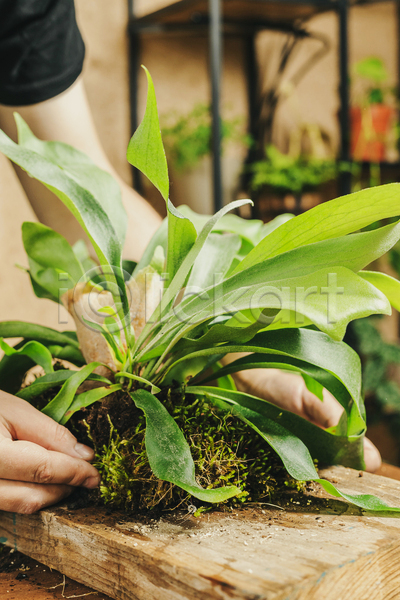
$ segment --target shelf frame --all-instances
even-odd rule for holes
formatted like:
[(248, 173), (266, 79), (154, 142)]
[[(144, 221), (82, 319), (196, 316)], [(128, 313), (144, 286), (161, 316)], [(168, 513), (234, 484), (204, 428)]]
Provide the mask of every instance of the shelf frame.
[[(221, 90), (223, 39), (225, 34), (240, 35), (245, 38), (249, 108), (249, 132), (254, 135), (257, 130), (258, 114), (258, 79), (255, 46), (255, 37), (260, 31), (270, 29), (302, 35), (302, 24), (316, 14), (333, 11), (337, 14), (339, 47), (338, 51), (340, 108), (339, 112), (340, 150), (339, 161), (350, 162), (349, 115), (348, 21), (349, 0), (250, 0), (254, 5), (266, 7), (281, 4), (286, 18), (272, 21), (265, 19), (255, 21), (250, 19), (239, 23), (232, 19), (226, 19), (223, 14), (224, 0), (208, 0), (208, 16), (194, 12), (192, 22), (183, 22), (170, 20), (184, 10), (204, 4), (201, 0), (183, 0), (135, 19), (134, 0), (128, 0), (129, 6), (130, 70), (131, 116), (132, 130), (135, 131), (138, 125), (138, 77), (140, 61), (140, 40), (142, 35), (152, 33), (181, 32), (188, 29), (199, 34), (208, 35), (209, 41), (209, 67), (211, 86), (213, 179), (214, 208), (217, 212), (222, 206), (221, 123)], [(314, 13), (305, 20), (287, 19), (287, 9), (289, 5), (308, 6), (315, 8)], [(339, 182), (339, 191), (341, 195), (349, 193), (351, 188), (350, 173), (342, 173)], [(134, 185), (138, 191), (143, 192), (140, 174), (134, 170)]]

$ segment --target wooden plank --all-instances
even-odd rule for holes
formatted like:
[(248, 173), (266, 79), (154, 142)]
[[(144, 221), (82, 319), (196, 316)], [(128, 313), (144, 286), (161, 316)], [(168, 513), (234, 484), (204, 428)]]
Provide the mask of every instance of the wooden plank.
[[(199, 518), (181, 514), (144, 524), (138, 520), (110, 514), (100, 509), (70, 511), (66, 509), (46, 510), (35, 516), (23, 516), (0, 513), (0, 537), (13, 547), (76, 580), (119, 600), (274, 600), (386, 600), (397, 598), (400, 581), (400, 519), (392, 517), (361, 516), (360, 511), (341, 501), (330, 499), (316, 486), (309, 499), (303, 502), (304, 508), (296, 497), (285, 510), (255, 508), (229, 513), (205, 513)], [(324, 470), (321, 474), (349, 492), (375, 493), (393, 505), (400, 505), (400, 482), (339, 467)]]

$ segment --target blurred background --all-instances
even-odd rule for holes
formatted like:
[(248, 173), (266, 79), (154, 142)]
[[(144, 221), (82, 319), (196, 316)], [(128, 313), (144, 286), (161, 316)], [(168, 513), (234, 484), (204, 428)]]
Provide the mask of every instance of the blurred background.
[[(269, 220), (284, 212), (299, 213), (342, 193), (400, 179), (398, 104), (399, 100), (400, 11), (397, 1), (350, 3), (346, 0), (221, 0), (221, 75), (218, 79), (218, 64), (210, 68), (210, 5), (207, 0), (75, 0), (78, 22), (86, 44), (86, 59), (83, 77), (99, 135), (110, 160), (122, 178), (136, 186), (162, 215), (165, 206), (157, 191), (132, 172), (124, 156), (134, 122), (143, 115), (147, 88), (141, 62), (149, 69), (154, 80), (171, 178), (171, 200), (177, 205), (185, 203), (200, 213), (213, 213), (214, 207), (240, 197), (251, 197), (255, 203), (253, 211), (243, 212), (242, 217)], [(370, 427), (369, 434), (389, 463), (400, 464), (400, 371), (399, 320), (397, 312), (391, 317), (364, 319), (351, 326), (346, 340), (361, 354)], [(26, 265), (20, 231), (23, 220), (36, 220), (9, 162), (0, 155), (0, 314), (2, 320), (27, 320), (60, 329), (58, 308), (49, 301), (35, 298), (26, 274), (14, 264)], [(211, 98), (220, 83), (219, 109), (221, 117), (221, 183), (215, 184), (215, 155), (213, 151)], [(376, 266), (399, 278), (400, 250), (396, 248)], [(214, 39), (214, 51), (218, 46), (218, 39)]]

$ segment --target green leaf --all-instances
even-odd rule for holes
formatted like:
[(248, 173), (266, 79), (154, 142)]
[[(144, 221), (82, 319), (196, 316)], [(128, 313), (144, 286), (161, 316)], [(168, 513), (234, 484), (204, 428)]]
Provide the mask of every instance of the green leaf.
[(53, 357), (61, 360), (65, 360), (70, 362), (74, 364), (79, 367), (87, 363), (86, 362), (80, 350), (74, 346), (70, 345), (62, 346), (57, 346), (49, 345), (48, 348)]
[(237, 267), (236, 273), (269, 258), (307, 244), (312, 244), (324, 240), (340, 237), (361, 229), (372, 223), (386, 218), (395, 217), (400, 214), (400, 185), (396, 183), (362, 190), (321, 204), (290, 220), (283, 224), (260, 242)]
[(31, 258), (29, 258), (29, 273), (33, 289), (35, 293), (38, 297), (49, 299), (57, 303), (62, 304), (62, 295), (68, 290), (74, 287), (74, 282), (66, 272), (52, 268), (45, 268), (36, 262)]
[(164, 295), (161, 303), (162, 307), (162, 313), (166, 309), (175, 298), (184, 285), (187, 277), (191, 270), (196, 259), (200, 253), (214, 226), (225, 214), (245, 204), (251, 203), (251, 200), (237, 200), (220, 209), (216, 214), (209, 219), (197, 238), (197, 239), (181, 264), (177, 272), (168, 289)]
[(31, 150), (59, 167), (82, 188), (87, 191), (95, 198), (109, 218), (122, 246), (125, 239), (127, 224), (127, 216), (122, 201), (120, 188), (115, 179), (107, 172), (99, 168), (87, 155), (73, 147), (61, 142), (45, 141), (37, 139), (19, 114), (15, 112), (15, 118), (18, 131), (18, 140), (21, 147)]
[(360, 271), (359, 275), (378, 289), (387, 297), (390, 303), (396, 310), (400, 311), (400, 282), (396, 279), (386, 274), (373, 271)]
[[(293, 329), (282, 332), (278, 331), (267, 331), (258, 333), (248, 345), (249, 351), (260, 346), (273, 350), (287, 356), (292, 356), (298, 359), (305, 361), (331, 373), (347, 388), (350, 394), (356, 402), (360, 402), (362, 397), (360, 376), (361, 372), (361, 364), (358, 354), (345, 343), (335, 341), (323, 333), (307, 329)], [(360, 403), (360, 413), (365, 414)]]
[[(65, 238), (48, 227), (39, 223), (28, 222), (24, 222), (22, 226), (22, 237), (25, 250), (29, 258), (33, 259), (37, 264), (44, 268), (50, 268), (68, 274), (74, 285), (84, 276), (84, 272), (71, 247)], [(66, 287), (66, 281), (64, 277), (64, 287)], [(62, 286), (61, 280), (59, 285)]]
[[(311, 391), (319, 394), (322, 398), (322, 388), (324, 387), (329, 390), (349, 413), (352, 405), (351, 397), (345, 386), (331, 373), (311, 363), (299, 359), (292, 356), (287, 356), (276, 353), (255, 353), (242, 357), (221, 368), (213, 374), (201, 372), (194, 378), (196, 382), (203, 384), (214, 381), (216, 377), (223, 377), (232, 373), (236, 373), (241, 371), (261, 368), (266, 369), (270, 368), (297, 372), (307, 379), (307, 383), (314, 380)], [(357, 423), (357, 434), (365, 430), (365, 425), (364, 420)]]
[(121, 377), (133, 380), (144, 384), (150, 387), (151, 389), (151, 394), (155, 394), (160, 392), (162, 390), (161, 389), (154, 385), (149, 381), (144, 378), (127, 372), (121, 371), (120, 372), (115, 374), (115, 377)]
[(228, 342), (238, 344), (246, 343), (250, 341), (260, 329), (264, 328), (263, 324), (257, 322), (247, 327), (241, 328), (231, 327), (225, 324), (217, 323), (208, 328), (199, 327), (200, 336), (196, 329), (191, 332), (191, 336), (185, 337), (178, 342), (174, 348), (174, 354), (178, 359), (182, 352), (184, 357), (189, 352), (193, 352), (201, 349), (205, 349)]
[[(214, 226), (223, 215), (245, 204), (251, 203), (251, 200), (237, 200), (224, 207), (208, 220), (191, 249), (181, 264), (176, 274), (165, 293), (158, 308), (152, 316), (152, 322), (158, 316), (163, 315), (169, 308), (184, 285), (196, 259), (205, 243)], [(142, 331), (138, 341), (138, 348), (143, 341), (147, 339), (149, 332), (153, 325), (150, 321)]]
[(166, 344), (162, 344), (146, 353), (141, 357), (140, 362), (143, 363), (148, 362), (155, 358), (159, 358), (167, 349), (168, 345)]
[(354, 66), (354, 72), (359, 76), (365, 78), (374, 84), (379, 87), (384, 81), (388, 79), (389, 75), (385, 65), (382, 59), (378, 57), (374, 56), (369, 56), (357, 62)]
[(7, 356), (22, 355), (29, 357), (34, 363), (40, 365), (45, 371), (47, 373), (53, 372), (52, 360), (52, 356), (48, 349), (41, 343), (34, 341), (30, 341), (23, 345), (20, 349), (16, 349), (10, 346), (0, 337), (0, 348)]
[(122, 263), (122, 267), (124, 271), (125, 277), (125, 281), (129, 281), (137, 265), (137, 262), (129, 260), (123, 260)]
[(162, 385), (163, 387), (170, 386), (174, 384), (179, 384), (186, 383), (200, 372), (208, 371), (210, 360), (206, 357), (201, 357), (197, 356), (190, 359), (179, 362), (168, 371), (167, 375), (163, 378)]
[(264, 440), (275, 450), (282, 460), (286, 469), (291, 476), (298, 480), (313, 480), (318, 478), (312, 458), (306, 446), (298, 437), (294, 435), (278, 423), (261, 415), (260, 414), (245, 407), (237, 405), (233, 407), (232, 412), (238, 416), (259, 433)]
[[(237, 391), (237, 388), (234, 380), (232, 376), (228, 374), (222, 377), (218, 377), (216, 381), (216, 385), (221, 388), (224, 389), (232, 391)], [(211, 367), (212, 371), (216, 374), (222, 366), (223, 365), (219, 362), (215, 362)]]
[(42, 411), (45, 414), (57, 422), (61, 422), (74, 400), (75, 395), (79, 387), (97, 367), (101, 366), (101, 363), (97, 362), (92, 362), (84, 367), (79, 371), (75, 372), (70, 378), (66, 380), (58, 394), (49, 403)]
[(322, 401), (324, 400), (323, 397), (323, 385), (317, 381), (312, 377), (304, 373), (303, 372), (302, 377), (308, 390)]
[(342, 498), (366, 511), (371, 511), (381, 513), (389, 513), (393, 512), (395, 513), (400, 512), (400, 508), (390, 506), (385, 502), (374, 495), (366, 494), (358, 494), (352, 495), (342, 492), (338, 489), (330, 482), (324, 479), (317, 479), (316, 481), (321, 484), (325, 491), (338, 498)]
[[(361, 382), (361, 365), (359, 355), (343, 342), (337, 342), (321, 332), (308, 329), (291, 329), (283, 331), (263, 331), (256, 335), (251, 342), (242, 345), (240, 350), (228, 350), (228, 352), (255, 352), (268, 355), (270, 353), (284, 356), (298, 360), (318, 368), (322, 372), (308, 371), (309, 375), (318, 381), (332, 393), (347, 410), (348, 404), (342, 388), (343, 386), (354, 401), (354, 407), (351, 420), (349, 419), (349, 430), (348, 435), (357, 435), (365, 430), (365, 410), (362, 397)], [(236, 366), (239, 370), (245, 368), (247, 363), (258, 363), (257, 357), (251, 355), (235, 361), (236, 365), (225, 367), (220, 374), (232, 373)], [(333, 379), (325, 377), (323, 371), (333, 376)], [(279, 358), (279, 362), (286, 362)], [(335, 379), (340, 385), (335, 384)]]
[[(34, 362), (29, 357), (21, 355), (15, 354), (11, 356), (4, 355), (0, 362), (0, 389), (5, 392), (12, 394), (15, 394), (19, 390), (26, 373), (30, 368), (34, 366)], [(22, 347), (23, 343), (16, 346), (14, 348)]]
[[(280, 311), (271, 327), (275, 328), (300, 327), (314, 323), (320, 330), (327, 333), (336, 340), (342, 340), (348, 323), (352, 320), (373, 314), (390, 314), (390, 305), (385, 295), (358, 275), (343, 267), (330, 267), (305, 276), (282, 279), (267, 281), (264, 285), (260, 279), (260, 273), (256, 268), (252, 268), (243, 273), (228, 279), (208, 290), (200, 296), (183, 301), (168, 314), (164, 326), (147, 345), (147, 352), (167, 340), (169, 345), (165, 354), (182, 338), (199, 325), (213, 318), (229, 314), (237, 315), (242, 311), (250, 309), (255, 316), (253, 322), (257, 320), (260, 312), (266, 309)], [(238, 280), (242, 277), (245, 285), (241, 286)], [(282, 320), (290, 317), (290, 323)], [(170, 287), (164, 297), (171, 291)], [(149, 331), (145, 331), (146, 338)]]
[(283, 461), (285, 467), (290, 475), (294, 478), (300, 480), (313, 480), (321, 484), (324, 489), (336, 497), (342, 497), (351, 503), (365, 510), (370, 510), (382, 512), (400, 512), (400, 508), (388, 506), (385, 502), (372, 495), (351, 495), (340, 491), (330, 482), (319, 478), (307, 448), (301, 441), (289, 432), (279, 425), (262, 417), (257, 413), (242, 407), (235, 407), (234, 414), (238, 414), (242, 419), (253, 427), (269, 444), (277, 453)]
[[(388, 506), (385, 502), (372, 495), (351, 495), (340, 491), (330, 482), (320, 478), (316, 471), (311, 457), (306, 445), (297, 437), (280, 424), (244, 406), (237, 404), (230, 409), (233, 413), (249, 425), (275, 450), (282, 460), (285, 467), (290, 475), (297, 480), (309, 480), (319, 482), (325, 490), (336, 497), (341, 497), (364, 510), (382, 512), (400, 512), (400, 508)], [(223, 406), (222, 401), (218, 405)], [(236, 393), (237, 398), (240, 393)]]
[[(290, 214), (285, 214), (279, 215), (270, 222), (265, 224), (260, 220), (253, 220), (245, 219), (233, 214), (228, 214), (221, 218), (216, 224), (213, 229), (213, 233), (231, 233), (239, 235), (242, 240), (247, 242), (246, 246), (251, 248), (258, 244), (263, 238), (271, 233), (275, 229), (287, 221), (294, 217)], [(188, 205), (181, 205), (178, 210), (190, 219), (196, 228), (197, 232), (200, 232), (210, 217), (206, 215), (196, 213)]]
[[(162, 333), (179, 323), (185, 323), (188, 330), (197, 324), (220, 315), (235, 314), (244, 310), (273, 309), (297, 312), (297, 327), (303, 326), (305, 317), (336, 340), (342, 339), (348, 323), (352, 320), (373, 314), (390, 314), (390, 306), (388, 300), (379, 290), (351, 271), (342, 267), (330, 267), (304, 276), (268, 281), (264, 284), (258, 283), (243, 287), (236, 285), (229, 279), (201, 296), (180, 304), (174, 308), (174, 315)], [(254, 278), (259, 281), (256, 272)]]
[[(242, 294), (241, 290), (248, 287), (251, 295), (256, 294), (258, 289), (269, 282), (282, 290), (287, 287), (286, 278), (310, 275), (321, 268), (321, 283), (324, 279), (327, 283), (333, 281), (338, 264), (357, 271), (389, 249), (395, 242), (400, 232), (400, 225), (396, 223), (378, 230), (325, 241), (298, 248), (267, 260), (230, 277), (200, 297), (191, 298), (182, 302), (177, 311), (184, 311), (180, 322), (191, 323), (190, 315), (200, 315), (202, 309), (208, 306), (208, 316), (224, 314), (216, 304), (216, 299), (228, 305), (225, 314), (229, 312), (229, 303), (226, 302), (227, 298)], [(285, 306), (271, 327), (278, 328), (312, 324), (313, 319), (303, 312), (304, 321), (299, 320), (293, 307)], [(363, 301), (363, 293), (359, 286), (360, 280), (354, 279), (354, 286), (349, 286), (350, 295), (336, 296), (346, 309), (353, 307), (357, 310)], [(338, 339), (343, 335), (346, 324), (345, 320), (336, 333), (332, 327), (325, 330)], [(309, 289), (318, 281), (318, 275), (310, 288), (297, 280), (291, 295), (296, 296), (296, 290)], [(163, 336), (170, 328), (175, 327), (180, 319), (173, 319), (162, 331)], [(248, 324), (257, 321), (257, 315), (245, 320)], [(319, 301), (328, 290), (320, 288)], [(326, 269), (330, 271), (322, 277), (322, 269)], [(236, 319), (243, 317), (239, 310)], [(356, 288), (361, 295), (357, 299)], [(377, 288), (370, 288), (368, 292), (372, 291)], [(325, 313), (328, 307), (328, 302), (325, 307)], [(253, 306), (252, 313), (257, 307)], [(385, 310), (389, 310), (387, 303)], [(252, 292), (249, 286), (253, 286)]]
[[(29, 275), (33, 291), (38, 298), (44, 299), (48, 299), (52, 301), (57, 303), (61, 303), (61, 300), (58, 293), (57, 295), (48, 290), (47, 280), (48, 274), (43, 272), (46, 270), (41, 269), (40, 266), (35, 264), (33, 260), (29, 260), (31, 270), (26, 271)], [(37, 279), (41, 279), (43, 275), (46, 279), (46, 287), (42, 287), (38, 282)], [(38, 271), (43, 271), (39, 274)], [(53, 279), (53, 274), (51, 274), (51, 275)], [(32, 270), (35, 274), (33, 275)]]
[(224, 278), (241, 246), (241, 241), (239, 236), (234, 234), (213, 234), (211, 233), (204, 245), (193, 266), (187, 286), (189, 290), (193, 288), (200, 293), (209, 287), (218, 283)]
[(79, 344), (77, 340), (75, 332), (66, 332), (62, 333), (50, 328), (43, 326), (21, 321), (4, 321), (0, 323), (0, 337), (5, 338), (15, 338), (22, 337), (26, 340), (35, 340), (44, 343), (59, 345), (72, 345), (79, 348)]
[[(64, 370), (60, 370), (43, 376), (36, 379), (33, 383), (19, 391), (16, 395), (17, 396), (29, 402), (30, 402), (35, 398), (48, 391), (63, 384), (67, 380), (76, 373), (76, 371)], [(107, 385), (111, 385), (111, 382), (106, 378), (92, 373), (87, 379), (89, 381), (93, 381), (103, 383)]]
[(208, 502), (222, 502), (241, 493), (240, 489), (234, 486), (215, 489), (203, 489), (197, 483), (195, 477), (195, 468), (189, 447), (181, 431), (175, 421), (156, 397), (144, 390), (139, 390), (131, 394), (133, 400), (138, 408), (144, 411), (146, 418), (146, 428), (145, 441), (147, 454), (151, 468), (155, 476), (164, 481), (170, 482), (180, 487), (198, 499)]
[(217, 287), (214, 295), (218, 295), (231, 293), (240, 288), (252, 285), (259, 285), (274, 281), (284, 280), (293, 277), (305, 276), (320, 270), (340, 266), (357, 272), (386, 252), (395, 244), (400, 234), (400, 223), (396, 223), (374, 231), (351, 235), (337, 239), (324, 241), (294, 249), (257, 264), (230, 277)]
[(191, 249), (195, 242), (197, 237), (196, 229), (189, 219), (180, 214), (168, 199), (167, 205), (168, 209), (168, 238), (167, 269), (168, 279), (166, 282), (166, 288), (173, 279), (184, 259)]
[(117, 391), (122, 389), (121, 385), (117, 384), (113, 384), (106, 388), (102, 387), (93, 389), (76, 395), (72, 403), (69, 408), (60, 422), (63, 425), (65, 425), (73, 415), (74, 413), (99, 401)]
[(148, 86), (148, 91), (145, 115), (141, 123), (129, 142), (127, 153), (127, 159), (131, 164), (142, 172), (160, 192), (167, 203), (169, 192), (169, 183), (167, 162), (161, 136), (156, 97), (152, 79), (147, 69), (143, 67), (147, 76)]
[[(0, 333), (7, 338), (12, 338), (26, 336), (25, 340), (16, 344), (14, 350), (21, 349), (29, 338), (37, 338), (43, 345), (48, 346), (50, 352), (53, 351), (57, 357), (68, 360), (79, 366), (86, 363), (79, 349), (79, 346), (75, 332), (67, 332), (61, 333), (49, 328), (22, 322), (11, 321), (0, 323)], [(35, 364), (31, 359), (26, 356), (15, 354), (11, 356), (4, 355), (0, 362), (0, 389), (14, 395), (19, 390), (26, 372)]]
[[(247, 220), (233, 214), (224, 215), (214, 226), (213, 233), (231, 233), (239, 235), (243, 239), (247, 241), (251, 246), (255, 246), (263, 237), (264, 225), (261, 220)], [(196, 213), (188, 205), (181, 205), (178, 210), (185, 216), (189, 218), (194, 225), (199, 234), (212, 215), (205, 215)], [(277, 220), (274, 220), (270, 223), (273, 223)]]
[(274, 279), (279, 279), (284, 272), (285, 277), (305, 275), (323, 268), (339, 266), (345, 267), (355, 272), (359, 271), (391, 249), (400, 237), (400, 222), (395, 223), (372, 231), (353, 234), (333, 239), (325, 240), (290, 250), (259, 263), (245, 270), (241, 269), (237, 275), (231, 277), (230, 284), (246, 285), (250, 278), (254, 284), (257, 280), (260, 283)]
[(101, 264), (117, 268), (121, 267), (121, 255), (122, 243), (111, 221), (99, 200), (94, 197), (92, 193), (77, 183), (73, 177), (69, 175), (67, 171), (56, 164), (51, 160), (43, 156), (26, 145), (20, 146), (14, 143), (4, 132), (0, 130), (0, 150), (11, 160), (18, 165), (30, 175), (41, 182), (52, 191), (53, 191), (72, 213), (86, 232), (93, 244)]
[[(334, 341), (328, 336), (320, 332), (304, 329), (292, 329), (283, 331), (264, 331), (256, 335), (251, 342), (238, 346), (230, 345), (223, 347), (211, 348), (186, 355), (186, 361), (198, 356), (208, 356), (219, 353), (245, 352), (260, 353), (260, 357), (254, 354), (239, 359), (219, 371), (216, 376), (222, 376), (233, 372), (242, 370), (251, 364), (253, 368), (265, 366), (274, 359), (273, 354), (277, 355), (276, 363), (288, 364), (298, 368), (321, 383), (325, 387), (338, 399), (347, 410), (349, 406), (343, 388), (345, 388), (355, 404), (350, 406), (351, 418), (348, 425), (349, 429), (348, 435), (358, 435), (365, 430), (365, 410), (362, 398), (361, 387), (361, 366), (359, 357), (350, 347), (343, 343)], [(170, 367), (171, 369), (182, 360), (180, 359)], [(333, 376), (327, 378), (324, 372)], [(288, 362), (283, 357), (288, 357)], [(311, 368), (316, 366), (317, 370)], [(265, 365), (261, 364), (265, 360)]]
[[(224, 303), (229, 296), (240, 295), (243, 289), (252, 285), (255, 295), (260, 287), (269, 283), (281, 289), (287, 286), (286, 279), (309, 275), (323, 269), (329, 269), (329, 273), (321, 277), (321, 281), (331, 282), (338, 265), (357, 271), (368, 264), (390, 248), (396, 240), (400, 232), (400, 227), (397, 223), (375, 231), (343, 237), (336, 240), (328, 240), (293, 250), (265, 261), (228, 278), (217, 286), (209, 290), (199, 298), (193, 298), (183, 302), (177, 311), (184, 309), (184, 315), (198, 315), (203, 308), (208, 305), (210, 309), (209, 315), (217, 315), (216, 298)], [(278, 317), (281, 321), (281, 326), (298, 326), (302, 324), (300, 320), (292, 324), (287, 323), (290, 309), (289, 305)], [(311, 289), (303, 284), (297, 279), (292, 295), (297, 298), (296, 290)], [(349, 296), (340, 298), (342, 302), (353, 301), (357, 305), (359, 301), (354, 297), (355, 285)], [(258, 315), (247, 322), (251, 323), (257, 320)], [(327, 292), (321, 289), (322, 297)], [(311, 319), (303, 324), (313, 323)], [(296, 315), (293, 309), (290, 314)], [(313, 283), (318, 283), (316, 278)]]

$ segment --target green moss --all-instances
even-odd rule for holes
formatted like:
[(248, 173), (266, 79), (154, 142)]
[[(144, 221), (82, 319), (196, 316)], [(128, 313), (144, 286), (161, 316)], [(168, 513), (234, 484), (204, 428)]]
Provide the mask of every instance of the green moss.
[[(289, 478), (280, 460), (267, 444), (249, 426), (232, 415), (209, 405), (206, 401), (179, 394), (172, 395), (169, 391), (162, 400), (183, 431), (190, 446), (196, 469), (196, 477), (199, 484), (205, 488), (212, 488), (227, 484), (237, 485), (243, 493), (227, 502), (227, 506), (237, 506), (247, 502), (270, 502), (283, 490), (291, 489), (302, 490), (304, 485)], [(121, 398), (121, 394), (107, 405), (103, 404), (106, 416), (99, 432), (99, 418), (91, 415), (88, 424), (96, 452), (96, 465), (102, 476), (100, 495), (101, 501), (111, 507), (133, 510), (172, 509), (184, 504), (198, 507), (199, 503), (178, 487), (155, 478), (151, 471), (146, 455), (144, 438), (145, 430), (145, 418), (128, 397)], [(125, 402), (129, 402), (129, 415), (121, 419)], [(126, 430), (126, 419), (130, 420), (131, 426)], [(107, 438), (103, 437), (107, 422)], [(118, 404), (121, 408), (119, 414), (115, 411)]]

